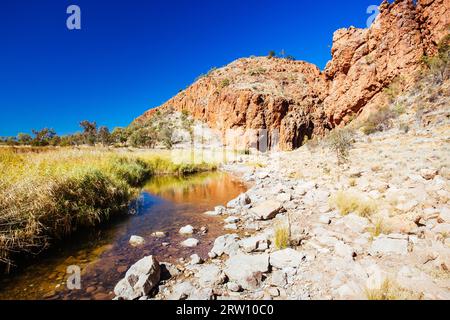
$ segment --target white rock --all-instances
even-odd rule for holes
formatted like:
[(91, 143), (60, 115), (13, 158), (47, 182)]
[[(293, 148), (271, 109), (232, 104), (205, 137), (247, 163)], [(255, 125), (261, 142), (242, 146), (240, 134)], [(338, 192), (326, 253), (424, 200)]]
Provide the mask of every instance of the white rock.
[(321, 215), (319, 219), (319, 222), (323, 224), (328, 225), (331, 223), (331, 220), (329, 216), (327, 215)]
[(190, 294), (188, 299), (186, 300), (201, 301), (208, 301), (213, 299), (214, 294), (211, 288), (202, 288), (204, 289), (195, 290)]
[(190, 256), (190, 264), (193, 265), (197, 265), (203, 263), (203, 259), (197, 254), (194, 254)]
[(335, 245), (335, 253), (339, 256), (343, 257), (344, 258), (352, 259), (353, 258), (355, 254), (355, 250), (350, 246), (341, 241), (338, 241)]
[(250, 290), (255, 289), (259, 287), (262, 281), (262, 274), (268, 272), (269, 268), (269, 255), (266, 254), (254, 255), (237, 254), (229, 258), (226, 264), (225, 272), (228, 277), (231, 281), (235, 282), (245, 289)]
[(213, 257), (214, 256), (221, 256), (224, 254), (231, 255), (236, 254), (239, 249), (239, 243), (238, 245), (239, 236), (236, 234), (229, 234), (217, 238), (214, 243), (214, 245), (211, 251)]
[(238, 292), (242, 290), (240, 289), (242, 289), (240, 285), (234, 282), (228, 282), (227, 285), (227, 289), (232, 292)]
[(252, 214), (256, 216), (258, 219), (263, 220), (268, 220), (272, 219), (279, 213), (283, 210), (283, 206), (280, 202), (271, 200), (268, 200), (261, 203), (255, 207), (251, 209)]
[(182, 246), (185, 247), (195, 247), (199, 244), (199, 240), (198, 240), (194, 238), (190, 238), (186, 240), (181, 243)]
[(223, 206), (216, 206), (214, 209), (214, 210), (217, 216), (218, 215), (222, 215), (226, 212), (226, 208)]
[(224, 226), (224, 229), (227, 230), (237, 230), (238, 228), (236, 224), (232, 223), (233, 224), (228, 224)]
[(284, 202), (288, 202), (292, 200), (292, 198), (291, 194), (286, 193), (282, 193), (277, 195), (276, 200), (283, 203)]
[(227, 218), (223, 221), (228, 224), (236, 223), (240, 221), (240, 218), (233, 216), (231, 216)]
[(240, 247), (246, 252), (249, 253), (256, 251), (264, 251), (268, 249), (269, 248), (269, 244), (267, 238), (263, 235), (259, 235), (261, 236), (256, 236), (243, 239), (239, 242)]
[(327, 203), (329, 198), (330, 194), (328, 191), (320, 190), (311, 190), (303, 197), (303, 201), (306, 205), (313, 206), (317, 204), (318, 203)]
[(130, 237), (129, 244), (134, 247), (136, 247), (143, 246), (145, 243), (145, 239), (139, 236), (134, 235)]
[(153, 237), (159, 238), (163, 238), (167, 236), (167, 233), (165, 232), (157, 231), (159, 232), (154, 232), (150, 235)]
[(408, 241), (406, 240), (391, 239), (385, 236), (380, 236), (373, 241), (372, 245), (370, 250), (371, 254), (395, 254), (406, 255), (408, 252)]
[(411, 201), (401, 203), (396, 206), (396, 209), (404, 212), (408, 212), (415, 208), (418, 204), (419, 203), (415, 200), (411, 200)]
[(190, 225), (189, 225), (182, 227), (179, 231), (179, 233), (185, 235), (189, 235), (194, 233), (194, 227)]
[(270, 265), (279, 269), (284, 269), (282, 268), (290, 267), (297, 268), (302, 262), (305, 257), (306, 256), (302, 253), (290, 248), (285, 249), (277, 251), (270, 254)]
[(199, 280), (199, 284), (203, 287), (213, 287), (224, 283), (225, 281), (225, 276), (224, 274), (218, 266), (210, 264), (211, 265), (206, 265), (200, 268), (196, 274), (196, 276)]
[(115, 296), (125, 300), (134, 300), (144, 296), (147, 296), (155, 286), (159, 283), (160, 277), (160, 264), (154, 256), (148, 256), (138, 261), (127, 271), (125, 276), (116, 286), (114, 289)]
[(435, 169), (422, 169), (421, 171), (420, 169), (420, 174), (423, 178), (427, 180), (431, 180), (435, 178), (438, 173), (439, 172)]
[(387, 278), (387, 274), (380, 269), (377, 265), (371, 265), (367, 270), (368, 278), (366, 281), (366, 288), (370, 290), (377, 290), (381, 288)]
[(433, 232), (441, 234), (445, 234), (450, 235), (450, 224), (448, 223), (442, 223), (444, 224), (439, 224), (431, 230), (433, 231)]
[(287, 273), (282, 270), (276, 270), (272, 272), (271, 277), (271, 284), (278, 287), (283, 288), (287, 285)]
[(231, 200), (227, 205), (228, 208), (232, 208), (243, 207), (251, 203), (251, 199), (250, 198), (247, 194), (244, 193), (240, 195), (235, 199)]
[(439, 217), (444, 221), (447, 223), (450, 223), (450, 208), (446, 207), (442, 207), (440, 210)]
[(205, 215), (210, 216), (218, 216), (217, 212), (215, 211), (208, 211), (204, 213)]
[(195, 289), (195, 287), (189, 282), (180, 282), (182, 283), (177, 283), (173, 288), (172, 294), (168, 297), (168, 300), (183, 300), (188, 298), (192, 293)]
[(354, 214), (349, 214), (340, 219), (336, 223), (336, 225), (344, 224), (345, 226), (351, 230), (356, 233), (363, 233), (367, 228), (369, 224), (369, 223), (368, 219), (358, 216)]

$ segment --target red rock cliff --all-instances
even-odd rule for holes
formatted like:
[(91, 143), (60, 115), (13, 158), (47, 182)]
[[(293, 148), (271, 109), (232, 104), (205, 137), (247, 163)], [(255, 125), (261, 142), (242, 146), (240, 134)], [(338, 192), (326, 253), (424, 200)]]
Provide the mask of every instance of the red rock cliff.
[[(332, 58), (322, 73), (317, 67), (309, 63), (284, 59), (254, 58), (240, 59), (205, 76), (164, 104), (161, 108), (172, 107), (179, 111), (189, 111), (196, 119), (206, 122), (212, 127), (220, 130), (233, 129), (257, 129), (264, 128), (271, 132), (278, 129), (280, 133), (280, 146), (287, 151), (301, 146), (304, 137), (322, 133), (326, 130), (345, 123), (365, 110), (371, 110), (379, 106), (383, 90), (398, 76), (402, 76), (406, 85), (413, 81), (422, 56), (434, 54), (440, 40), (448, 33), (450, 21), (450, 0), (418, 0), (416, 5), (410, 0), (400, 0), (390, 4), (386, 1), (380, 5), (380, 14), (369, 29), (359, 29), (352, 27), (336, 31), (333, 38)], [(143, 121), (151, 116), (154, 111), (150, 110), (137, 120)]]

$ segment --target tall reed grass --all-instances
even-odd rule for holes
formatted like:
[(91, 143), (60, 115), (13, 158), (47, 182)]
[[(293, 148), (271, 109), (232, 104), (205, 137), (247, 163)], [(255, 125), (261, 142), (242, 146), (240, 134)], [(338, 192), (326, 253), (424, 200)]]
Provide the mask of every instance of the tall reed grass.
[(152, 176), (161, 174), (170, 175), (184, 175), (216, 169), (214, 164), (198, 163), (175, 163), (170, 157), (158, 155), (154, 153), (115, 151), (92, 149), (46, 149), (41, 152), (27, 152), (6, 148), (0, 148), (0, 265), (13, 263), (14, 258), (24, 253), (36, 254), (47, 248), (52, 241), (63, 238), (80, 228), (96, 226), (115, 215), (124, 214), (130, 202), (139, 193), (139, 187)]

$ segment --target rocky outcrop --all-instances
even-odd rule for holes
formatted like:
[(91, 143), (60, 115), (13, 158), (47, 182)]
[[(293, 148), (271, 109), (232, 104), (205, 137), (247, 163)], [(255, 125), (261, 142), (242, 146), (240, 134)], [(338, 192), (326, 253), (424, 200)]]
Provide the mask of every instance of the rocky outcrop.
[[(387, 87), (396, 79), (401, 77), (402, 85), (407, 86), (412, 83), (421, 65), (421, 57), (435, 53), (439, 41), (448, 33), (450, 0), (419, 0), (416, 5), (410, 0), (399, 0), (390, 5), (386, 0), (380, 6), (380, 14), (369, 29), (348, 28), (336, 31), (333, 38), (332, 58), (323, 71), (309, 63), (284, 59), (260, 57), (240, 59), (222, 68), (212, 71), (163, 105), (161, 109), (172, 109), (189, 112), (193, 117), (204, 122), (222, 134), (226, 144), (244, 143), (248, 145), (266, 143), (269, 148), (277, 144), (284, 150), (294, 149), (302, 145), (304, 138), (322, 134), (326, 131), (340, 125), (344, 125), (364, 111), (369, 111), (380, 106), (383, 102), (383, 89)], [(145, 121), (154, 115), (154, 108), (145, 114), (136, 121)], [(258, 136), (252, 129), (266, 129), (267, 131)], [(224, 131), (232, 129), (234, 133), (226, 136)]]

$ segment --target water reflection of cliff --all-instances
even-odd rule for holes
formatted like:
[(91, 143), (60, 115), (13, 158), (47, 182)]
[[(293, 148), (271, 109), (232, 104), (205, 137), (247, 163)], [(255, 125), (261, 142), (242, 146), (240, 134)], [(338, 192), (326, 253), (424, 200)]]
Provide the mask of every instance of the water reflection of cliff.
[[(246, 189), (239, 181), (228, 175), (218, 172), (213, 174), (209, 173), (198, 175), (191, 177), (157, 177), (153, 179), (144, 187), (144, 191), (151, 193), (171, 202), (180, 203), (198, 203), (216, 205), (219, 203), (225, 204), (229, 199), (229, 195), (231, 190), (241, 189), (243, 193)], [(214, 199), (214, 204), (211, 203), (212, 199)]]

